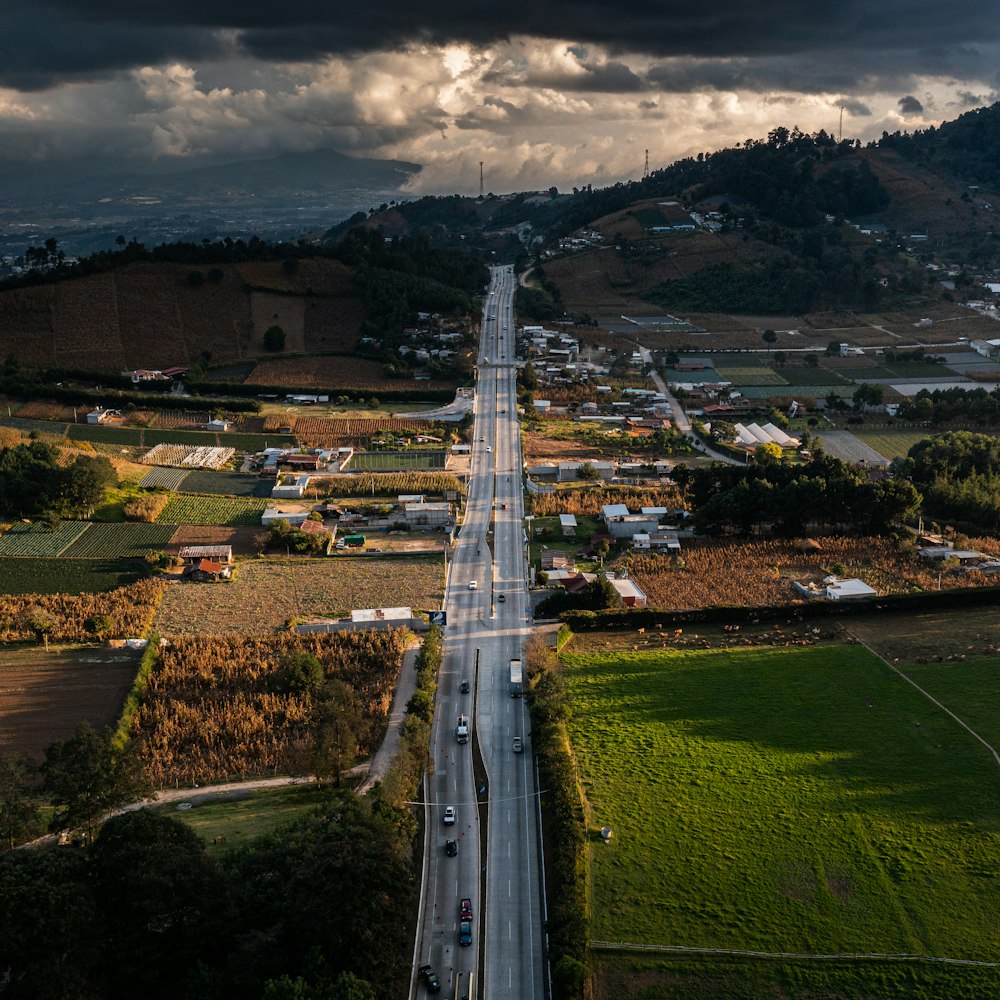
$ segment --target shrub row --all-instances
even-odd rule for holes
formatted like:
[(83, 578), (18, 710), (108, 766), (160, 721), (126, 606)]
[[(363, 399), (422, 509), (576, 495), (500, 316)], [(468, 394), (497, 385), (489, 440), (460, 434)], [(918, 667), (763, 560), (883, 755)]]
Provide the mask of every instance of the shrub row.
[(540, 641), (532, 641), (525, 648), (530, 680), (529, 703), (532, 721), (532, 739), (538, 763), (540, 784), (548, 793), (541, 798), (546, 865), (547, 925), (553, 1000), (578, 1000), (582, 997), (587, 976), (587, 956), (589, 945), (589, 927), (587, 913), (587, 856), (585, 811), (575, 763), (571, 753), (566, 724), (570, 714), (569, 700), (565, 682), (554, 654)]
[(748, 607), (729, 607), (721, 606), (685, 611), (672, 611), (652, 608), (616, 609), (601, 611), (568, 611), (559, 617), (573, 631), (630, 630), (641, 627), (667, 626), (700, 623), (728, 623), (739, 624), (873, 614), (928, 611), (996, 604), (1000, 597), (1000, 587), (971, 587), (958, 590), (935, 591), (885, 596), (875, 600), (853, 601), (820, 601), (770, 606)]
[(131, 735), (133, 722), (145, 695), (149, 680), (159, 656), (159, 635), (155, 632), (151, 632), (148, 638), (148, 643), (139, 662), (138, 669), (131, 688), (126, 698), (112, 737), (112, 746), (119, 751), (124, 749)]

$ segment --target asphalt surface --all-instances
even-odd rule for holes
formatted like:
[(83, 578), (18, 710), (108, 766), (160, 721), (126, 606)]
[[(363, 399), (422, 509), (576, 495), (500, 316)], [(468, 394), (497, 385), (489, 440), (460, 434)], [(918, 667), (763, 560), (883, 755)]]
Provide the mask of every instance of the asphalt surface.
[[(475, 407), (472, 467), (465, 517), (452, 558), (446, 596), (445, 658), (439, 678), (432, 748), (432, 767), (427, 784), (428, 845), (411, 996), (420, 996), (425, 989), (416, 979), (416, 967), (429, 962), (441, 978), (443, 998), (477, 997), (545, 1000), (545, 983), (536, 787), (528, 714), (522, 698), (511, 697), (509, 662), (519, 656), (529, 623), (520, 446), (517, 420), (512, 306), (516, 280), (511, 268), (495, 268), (484, 318)], [(488, 806), (479, 810), (473, 770), (473, 745), (478, 741), (487, 774)], [(470, 897), (474, 911), (472, 947), (462, 947), (458, 940), (460, 901)], [(475, 720), (469, 743), (457, 743), (456, 726), (459, 714)], [(456, 807), (455, 825), (443, 825), (444, 810), (449, 805)], [(444, 844), (450, 837), (458, 841), (458, 855), (447, 857)], [(524, 752), (513, 752), (513, 737), (522, 736)], [(469, 681), (470, 693), (460, 691), (463, 680)]]

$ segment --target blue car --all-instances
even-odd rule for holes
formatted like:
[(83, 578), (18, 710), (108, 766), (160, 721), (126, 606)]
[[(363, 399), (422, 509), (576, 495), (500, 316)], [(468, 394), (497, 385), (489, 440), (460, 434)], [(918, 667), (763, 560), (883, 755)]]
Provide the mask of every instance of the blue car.
[(472, 926), (470, 921), (463, 921), (460, 923), (459, 940), (460, 946), (468, 946), (472, 944), (473, 937), (472, 934)]

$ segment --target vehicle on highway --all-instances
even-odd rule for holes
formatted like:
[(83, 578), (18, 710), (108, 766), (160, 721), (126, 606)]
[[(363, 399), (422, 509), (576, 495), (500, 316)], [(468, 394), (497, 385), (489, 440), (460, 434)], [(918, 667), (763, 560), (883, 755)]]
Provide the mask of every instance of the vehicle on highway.
[(470, 921), (463, 921), (460, 923), (459, 938), (459, 944), (462, 946), (470, 946), (472, 943), (472, 926)]
[(468, 742), (470, 729), (468, 716), (464, 715), (459, 715), (456, 727), (456, 738), (457, 742), (463, 744)]
[(453, 825), (456, 821), (456, 810), (454, 806), (449, 806), (444, 809), (443, 820), (444, 825)]
[(457, 856), (458, 850), (458, 842), (454, 839), (448, 839), (445, 843), (445, 852), (448, 857), (453, 857)]
[(473, 915), (472, 903), (471, 898), (462, 898), (460, 904), (460, 920), (465, 921), (472, 921)]
[(497, 601), (501, 603), (505, 602), (506, 598), (505, 594), (501, 593), (497, 595)]
[(486, 452), (489, 453), (493, 452), (492, 451), (491, 445), (486, 447)]
[(477, 580), (471, 580), (469, 583), (468, 588), (471, 592), (477, 590), (478, 586)]
[(435, 993), (440, 992), (441, 985), (440, 980), (434, 971), (431, 965), (426, 964), (419, 967), (418, 972), (419, 978), (423, 981), (429, 993)]
[(471, 689), (470, 681), (466, 679), (463, 679), (460, 684), (460, 693), (468, 693)]
[(521, 736), (515, 736), (513, 739), (513, 752), (518, 753), (523, 752), (523, 740)]

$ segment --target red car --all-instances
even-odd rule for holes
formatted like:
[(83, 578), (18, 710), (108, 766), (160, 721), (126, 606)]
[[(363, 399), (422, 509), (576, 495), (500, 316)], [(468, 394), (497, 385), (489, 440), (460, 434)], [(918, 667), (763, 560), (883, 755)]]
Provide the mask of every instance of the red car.
[(461, 921), (472, 921), (473, 917), (472, 901), (468, 898), (463, 898), (461, 901)]

